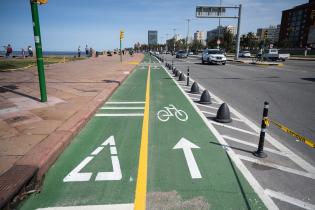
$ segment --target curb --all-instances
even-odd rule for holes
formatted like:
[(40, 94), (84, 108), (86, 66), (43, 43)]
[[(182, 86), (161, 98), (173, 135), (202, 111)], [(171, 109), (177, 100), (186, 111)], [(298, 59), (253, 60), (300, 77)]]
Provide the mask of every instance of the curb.
[(29, 151), (10, 168), (10, 169), (0, 176), (0, 209), (8, 207), (10, 202), (24, 187), (28, 185), (33, 178), (40, 181), (51, 166), (72, 141), (73, 137), (79, 133), (79, 132), (86, 124), (98, 109), (115, 91), (128, 77), (136, 68), (138, 66), (135, 66), (128, 75), (124, 75), (117, 78), (121, 80), (119, 84), (115, 83), (111, 83), (103, 91), (98, 94), (88, 103), (86, 107), (78, 111), (73, 115), (53, 133), (47, 137)]

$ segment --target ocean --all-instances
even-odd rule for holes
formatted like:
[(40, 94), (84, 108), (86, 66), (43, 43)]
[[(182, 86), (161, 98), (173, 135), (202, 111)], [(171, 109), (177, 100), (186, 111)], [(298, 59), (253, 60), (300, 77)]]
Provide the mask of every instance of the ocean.
[[(72, 56), (77, 56), (77, 52), (75, 51), (43, 51), (43, 55), (46, 56), (61, 56), (61, 57), (65, 56), (69, 56), (74, 57)], [(13, 56), (22, 56), (22, 55), (21, 51), (13, 51)], [(5, 56), (5, 52), (3, 50), (1, 51), (0, 52), (0, 56)], [(86, 56), (85, 53), (85, 51), (81, 51), (81, 56)], [(26, 50), (26, 55), (28, 55), (27, 51)]]

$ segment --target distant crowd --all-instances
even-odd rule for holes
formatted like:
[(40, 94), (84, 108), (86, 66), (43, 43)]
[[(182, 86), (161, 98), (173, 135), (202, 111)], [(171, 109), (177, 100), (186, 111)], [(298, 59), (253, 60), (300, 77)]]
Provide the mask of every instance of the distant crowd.
[[(90, 49), (86, 43), (85, 51), (85, 55), (88, 57), (94, 57), (96, 56), (96, 52), (91, 46)], [(82, 47), (78, 46), (78, 51), (77, 53), (78, 57), (81, 57), (81, 48)]]
[[(28, 57), (33, 57), (33, 50), (31, 46), (29, 46), (25, 49), (27, 50), (27, 54), (24, 48), (21, 49), (21, 55), (23, 58)], [(4, 48), (5, 56), (6, 58), (10, 58), (13, 57), (13, 49), (11, 45), (9, 43), (7, 46), (3, 46)]]

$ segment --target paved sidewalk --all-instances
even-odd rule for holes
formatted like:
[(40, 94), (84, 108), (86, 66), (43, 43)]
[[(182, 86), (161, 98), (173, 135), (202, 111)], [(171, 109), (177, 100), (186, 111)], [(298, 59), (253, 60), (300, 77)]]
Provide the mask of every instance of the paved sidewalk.
[(143, 54), (136, 54), (132, 57), (125, 55), (123, 65), (119, 61), (119, 56), (108, 57), (106, 56), (62, 64), (56, 64), (45, 66), (48, 97), (48, 103), (43, 103), (39, 102), (39, 89), (37, 71), (34, 67), (23, 71), (1, 72), (0, 85), (0, 142), (1, 146), (0, 151), (0, 209), (7, 195), (16, 193), (20, 186), (29, 181), (34, 174), (39, 178), (43, 175), (63, 150), (70, 142), (72, 138), (80, 129), (100, 105), (106, 100), (133, 69), (136, 63), (142, 61)]

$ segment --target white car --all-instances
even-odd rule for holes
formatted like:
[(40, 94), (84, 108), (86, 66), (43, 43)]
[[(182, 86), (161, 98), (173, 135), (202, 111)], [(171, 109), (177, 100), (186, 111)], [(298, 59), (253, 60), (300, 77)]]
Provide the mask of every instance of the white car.
[(206, 63), (216, 64), (220, 64), (225, 65), (227, 60), (225, 55), (223, 51), (219, 49), (207, 49), (203, 51), (201, 61), (202, 59), (202, 64)]
[(251, 57), (251, 53), (248, 51), (243, 51), (239, 52), (239, 57)]

